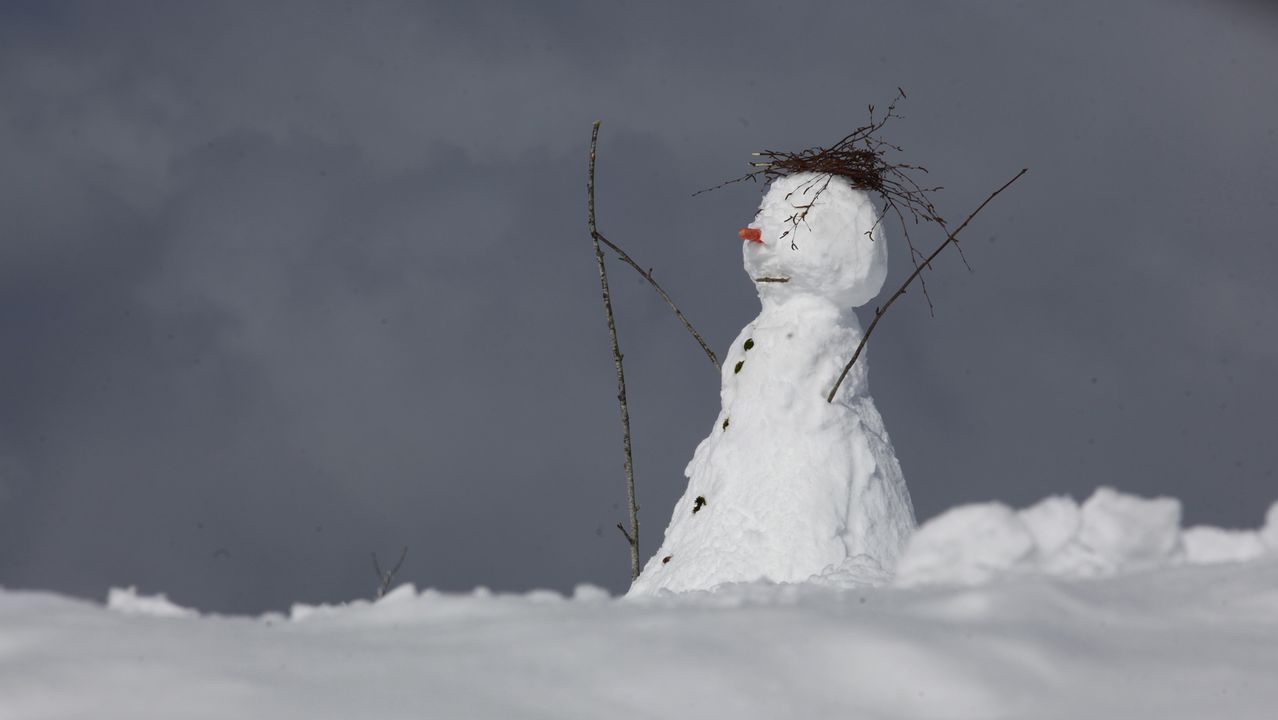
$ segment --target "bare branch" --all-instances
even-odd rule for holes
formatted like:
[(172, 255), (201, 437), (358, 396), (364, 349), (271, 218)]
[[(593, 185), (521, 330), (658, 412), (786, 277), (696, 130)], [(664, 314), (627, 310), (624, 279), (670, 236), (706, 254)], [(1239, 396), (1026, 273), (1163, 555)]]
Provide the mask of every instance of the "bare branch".
[(915, 264), (915, 269), (885, 304), (875, 309), (875, 316), (862, 337), (852, 357), (846, 365), (827, 397), (827, 402), (831, 404), (842, 383), (861, 354), (871, 334), (887, 310), (900, 296), (904, 295), (908, 287), (920, 274), (925, 267), (930, 267), (932, 262), (943, 249), (951, 244), (957, 245), (957, 236), (981, 210), (999, 194), (1027, 172), (1027, 168), (1021, 170), (1018, 174), (994, 192), (971, 213), (967, 217), (957, 229), (949, 233), (944, 241), (920, 264)]
[(718, 358), (703, 338), (669, 296), (653, 277), (651, 268), (646, 271), (623, 250), (595, 230), (593, 235), (616, 254), (620, 259), (631, 267), (650, 283), (654, 289), (698, 343), (714, 367), (717, 372), (721, 368)]
[(406, 557), (407, 549), (406, 545), (402, 547), (401, 553), (395, 565), (390, 571), (390, 575), (393, 576), (398, 573)]
[(600, 243), (605, 241), (597, 230), (595, 210), (595, 168), (597, 140), (600, 122), (596, 120), (592, 129), (587, 187), (588, 193), (588, 225), (599, 269), (602, 299), (608, 326), (618, 385), (618, 396), (623, 432), (623, 454), (630, 527), (629, 532), (622, 528), (630, 549), (631, 573), (632, 580), (638, 577), (640, 571), (639, 548), (638, 542), (639, 528), (633, 468), (631, 434), (622, 356), (619, 347), (603, 252)]
[(383, 598), (389, 589), (393, 579), (400, 569), (405, 559), (407, 551), (407, 546), (404, 546), (398, 559), (394, 566), (387, 572), (383, 572), (377, 557), (376, 552), (372, 553), (372, 559), (375, 571), (378, 577), (379, 583), (376, 598)]

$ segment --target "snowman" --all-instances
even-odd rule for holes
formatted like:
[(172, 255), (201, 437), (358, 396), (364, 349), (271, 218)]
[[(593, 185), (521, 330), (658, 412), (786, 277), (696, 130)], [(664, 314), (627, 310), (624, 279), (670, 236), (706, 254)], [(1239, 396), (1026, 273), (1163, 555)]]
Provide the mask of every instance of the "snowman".
[(885, 281), (887, 248), (871, 197), (839, 176), (799, 172), (772, 181), (753, 223), (741, 230), (745, 269), (757, 287), (763, 310), (736, 338), (722, 367), (721, 412), (685, 470), (688, 487), (676, 505), (662, 545), (632, 585), (630, 596), (707, 589), (726, 583), (758, 581), (793, 582), (841, 577), (853, 583), (882, 581), (889, 576), (915, 523), (910, 496), (883, 421), (869, 394), (864, 356), (856, 363), (831, 403), (825, 398), (863, 334), (853, 308), (871, 301)]

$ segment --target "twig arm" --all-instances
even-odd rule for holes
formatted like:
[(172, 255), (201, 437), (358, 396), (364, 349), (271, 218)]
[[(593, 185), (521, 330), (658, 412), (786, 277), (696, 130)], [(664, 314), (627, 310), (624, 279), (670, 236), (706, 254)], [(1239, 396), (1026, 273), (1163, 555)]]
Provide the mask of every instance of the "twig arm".
[(393, 577), (400, 569), (406, 557), (407, 549), (406, 545), (402, 547), (401, 554), (396, 563), (389, 573), (389, 575)]
[(654, 289), (700, 346), (714, 367), (718, 371), (721, 367), (717, 357), (703, 338), (669, 296), (653, 277), (651, 270), (645, 270), (627, 253), (596, 230), (592, 233), (596, 240), (601, 242), (614, 252), (622, 261), (631, 267), (652, 285)]
[(402, 549), (401, 553), (393, 568), (388, 571), (383, 571), (378, 560), (376, 553), (372, 553), (372, 559), (375, 571), (379, 580), (379, 584), (377, 594), (377, 599), (385, 596), (395, 576), (401, 568), (407, 553), (407, 546), (405, 545)]
[(914, 270), (905, 281), (887, 301), (875, 310), (875, 315), (862, 337), (852, 357), (845, 366), (827, 397), (827, 402), (831, 404), (842, 383), (860, 356), (870, 336), (889, 307), (901, 296), (905, 293), (908, 287), (920, 274), (925, 267), (930, 267), (931, 262), (948, 246), (953, 243), (957, 246), (957, 236), (981, 210), (999, 194), (1027, 172), (1027, 168), (1022, 170), (1015, 176), (985, 199), (954, 231), (949, 233), (944, 241), (921, 263), (916, 265)]

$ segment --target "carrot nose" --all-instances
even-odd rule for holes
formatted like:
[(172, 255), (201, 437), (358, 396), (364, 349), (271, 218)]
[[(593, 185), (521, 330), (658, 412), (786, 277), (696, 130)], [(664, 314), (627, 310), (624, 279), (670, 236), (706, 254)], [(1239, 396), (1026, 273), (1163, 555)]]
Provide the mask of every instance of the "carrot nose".
[(738, 233), (741, 240), (762, 244), (761, 235), (761, 230), (758, 228), (747, 228), (741, 228)]

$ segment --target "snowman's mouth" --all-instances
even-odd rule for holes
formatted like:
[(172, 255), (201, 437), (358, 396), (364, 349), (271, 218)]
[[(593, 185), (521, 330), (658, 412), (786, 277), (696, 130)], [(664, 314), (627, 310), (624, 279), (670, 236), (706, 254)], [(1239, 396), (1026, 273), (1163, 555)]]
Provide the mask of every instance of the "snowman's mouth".
[(768, 276), (758, 277), (754, 278), (755, 283), (786, 283), (790, 281), (790, 277)]

